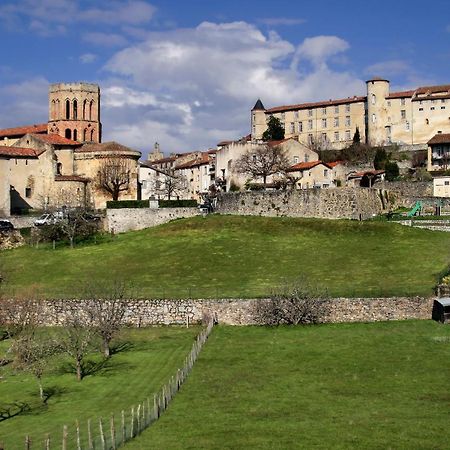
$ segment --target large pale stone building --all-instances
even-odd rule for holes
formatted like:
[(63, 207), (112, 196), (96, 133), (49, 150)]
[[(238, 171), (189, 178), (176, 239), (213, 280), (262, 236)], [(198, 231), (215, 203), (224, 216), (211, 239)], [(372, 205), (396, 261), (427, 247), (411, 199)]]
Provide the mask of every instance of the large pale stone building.
[(259, 99), (251, 112), (251, 132), (253, 141), (260, 139), (267, 126), (267, 120), (272, 114), (280, 119), (285, 128), (285, 137), (292, 137), (311, 147), (318, 148), (343, 148), (351, 143), (357, 127), (362, 141), (372, 145), (387, 145), (392, 143), (426, 149), (426, 144), (435, 134), (450, 132), (450, 85), (426, 86), (407, 91), (391, 92), (389, 80), (374, 78), (366, 82), (366, 96), (356, 96), (334, 100), (279, 106), (266, 109)]
[(49, 123), (0, 130), (0, 215), (7, 215), (32, 210), (43, 210), (64, 207), (74, 207), (85, 206), (95, 208), (104, 208), (106, 201), (112, 197), (100, 188), (98, 181), (99, 172), (104, 166), (118, 160), (126, 161), (128, 181), (126, 190), (120, 194), (123, 199), (136, 199), (138, 188), (138, 160), (141, 153), (114, 142), (101, 143), (100, 100), (100, 90), (98, 85), (85, 83), (60, 83), (51, 85), (49, 89)]

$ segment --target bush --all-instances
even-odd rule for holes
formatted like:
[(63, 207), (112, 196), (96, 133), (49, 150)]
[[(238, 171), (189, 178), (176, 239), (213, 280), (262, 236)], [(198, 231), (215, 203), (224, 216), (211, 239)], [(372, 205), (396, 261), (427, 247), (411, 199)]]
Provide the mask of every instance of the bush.
[(376, 152), (373, 163), (376, 170), (385, 170), (387, 164), (389, 160), (389, 156), (387, 154), (385, 149), (381, 147), (376, 150)]
[(386, 163), (385, 168), (385, 172), (386, 178), (388, 181), (392, 181), (396, 179), (399, 175), (399, 168), (396, 162), (390, 162), (390, 161)]
[(149, 200), (122, 200), (118, 201), (107, 201), (106, 206), (109, 209), (133, 208), (148, 208), (149, 206)]
[(230, 183), (230, 186), (229, 191), (232, 192), (236, 192), (240, 191), (240, 187), (232, 180)]
[(197, 201), (195, 200), (159, 200), (159, 207), (164, 208), (188, 207), (197, 207), (198, 205)]

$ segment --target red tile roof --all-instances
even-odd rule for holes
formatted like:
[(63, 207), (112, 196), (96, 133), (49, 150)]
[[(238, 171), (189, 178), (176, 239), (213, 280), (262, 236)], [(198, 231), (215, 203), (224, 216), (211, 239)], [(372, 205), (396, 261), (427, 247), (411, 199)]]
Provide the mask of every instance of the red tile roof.
[(83, 144), (72, 140), (56, 134), (34, 134), (33, 132), (32, 136), (41, 141), (50, 144), (55, 145), (76, 146), (80, 146)]
[(445, 134), (439, 133), (435, 135), (428, 141), (428, 145), (441, 144), (445, 144), (450, 143), (450, 134)]
[(189, 161), (180, 165), (175, 168), (177, 169), (183, 169), (204, 165), (209, 164), (210, 160), (210, 158), (208, 152), (203, 152), (200, 157), (197, 158)]
[(56, 175), (55, 177), (55, 181), (70, 181), (81, 182), (86, 183), (91, 181), (87, 178), (82, 177), (78, 175)]
[(338, 165), (342, 165), (343, 163), (343, 161), (335, 161), (326, 163), (329, 167), (333, 168)]
[(0, 157), (3, 156), (14, 157), (37, 158), (41, 153), (42, 155), (43, 151), (39, 151), (29, 148), (18, 147), (10, 146), (0, 146)]
[(331, 168), (328, 164), (318, 160), (319, 161), (304, 162), (296, 164), (292, 166), (288, 169), (289, 172), (300, 171), (309, 170), (319, 165), (323, 165), (329, 168)]
[(365, 175), (370, 175), (374, 176), (383, 174), (384, 172), (385, 174), (385, 170), (369, 170), (365, 171), (355, 172), (348, 175), (348, 178), (357, 178), (362, 177)]
[(427, 86), (423, 86), (416, 89), (416, 94), (428, 94), (445, 93), (450, 93), (450, 84), (445, 85)]
[(406, 91), (402, 91), (394, 92), (390, 93), (388, 97), (385, 98), (390, 99), (403, 98), (412, 97), (415, 92), (414, 90), (410, 90)]
[(43, 124), (40, 124), (23, 126), (19, 127), (12, 128), (0, 129), (0, 137), (20, 137), (26, 134), (31, 133), (47, 133), (48, 128), (47, 123)]
[(76, 153), (94, 152), (98, 152), (121, 153), (128, 153), (132, 152), (140, 157), (141, 152), (137, 151), (113, 141), (102, 143), (95, 143), (83, 144), (80, 148), (76, 149)]
[(288, 105), (280, 106), (269, 109), (266, 110), (266, 113), (272, 113), (281, 112), (300, 109), (306, 109), (318, 107), (335, 106), (343, 104), (347, 104), (359, 102), (365, 102), (368, 97), (362, 96), (356, 96), (352, 97), (349, 97), (345, 99), (331, 100), (316, 102)]

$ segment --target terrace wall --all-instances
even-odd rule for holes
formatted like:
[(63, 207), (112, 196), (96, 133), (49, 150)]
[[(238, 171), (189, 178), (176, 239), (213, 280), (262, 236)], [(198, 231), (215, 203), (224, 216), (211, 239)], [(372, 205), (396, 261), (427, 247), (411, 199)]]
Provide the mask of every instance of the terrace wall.
[[(230, 325), (250, 325), (255, 324), (255, 303), (265, 301), (264, 299), (185, 299), (180, 300), (166, 299), (128, 300), (125, 319), (129, 325), (134, 326), (185, 324), (189, 318), (190, 323), (200, 322), (205, 315), (213, 315), (219, 323)], [(414, 319), (431, 319), (432, 312), (433, 298), (412, 297), (396, 297), (392, 298), (339, 298), (330, 300), (326, 315), (322, 318), (322, 322), (327, 323), (356, 322), (367, 322)], [(73, 300), (45, 300), (42, 306), (42, 323), (50, 326), (63, 324), (66, 317), (72, 315), (75, 310), (85, 310), (87, 301)]]

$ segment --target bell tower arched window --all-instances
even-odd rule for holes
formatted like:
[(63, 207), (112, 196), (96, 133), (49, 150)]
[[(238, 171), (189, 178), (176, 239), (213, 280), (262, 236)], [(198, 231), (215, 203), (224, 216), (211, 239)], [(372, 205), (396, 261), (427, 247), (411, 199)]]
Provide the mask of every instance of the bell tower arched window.
[(70, 101), (68, 100), (66, 100), (65, 116), (66, 120), (69, 120), (70, 118)]
[(71, 137), (71, 131), (70, 129), (66, 129), (65, 132), (65, 138), (70, 139), (71, 139), (72, 135)]
[(73, 119), (76, 120), (77, 120), (77, 114), (78, 116), (77, 107), (77, 101), (75, 98), (73, 101)]
[(73, 140), (76, 141), (77, 141), (77, 131), (75, 128), (73, 131)]

